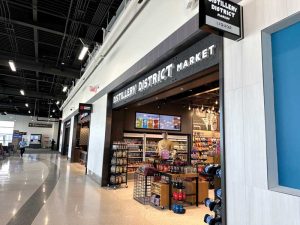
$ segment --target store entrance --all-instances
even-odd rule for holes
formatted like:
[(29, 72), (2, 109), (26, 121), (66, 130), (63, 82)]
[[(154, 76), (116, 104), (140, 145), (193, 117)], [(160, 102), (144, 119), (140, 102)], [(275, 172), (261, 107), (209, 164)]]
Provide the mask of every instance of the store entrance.
[[(150, 97), (114, 110), (112, 114), (112, 128), (111, 139), (116, 152), (112, 151), (110, 156), (109, 177), (107, 184), (120, 187), (126, 180), (134, 182), (134, 199), (143, 204), (149, 204), (155, 207), (172, 209), (176, 213), (182, 213), (192, 205), (197, 207), (203, 217), (207, 214), (212, 214), (208, 208), (204, 206), (203, 201), (208, 206), (215, 204), (214, 200), (222, 198), (215, 193), (221, 193), (220, 128), (220, 111), (219, 74), (217, 70), (206, 75), (195, 79), (182, 82), (176, 86)], [(216, 204), (215, 210), (221, 213), (221, 204)], [(125, 157), (123, 148), (128, 149)], [(148, 181), (148, 170), (151, 177)], [(121, 145), (123, 150), (118, 153)]]
[(79, 115), (76, 116), (77, 125), (75, 126), (76, 130), (75, 138), (75, 142), (74, 146), (72, 150), (71, 158), (71, 162), (76, 163), (78, 163), (86, 168), (87, 166), (88, 145), (89, 145), (90, 125), (90, 114), (86, 113)]
[(66, 122), (65, 125), (64, 137), (63, 144), (62, 155), (67, 155), (69, 147), (70, 130), (70, 121), (68, 122)]

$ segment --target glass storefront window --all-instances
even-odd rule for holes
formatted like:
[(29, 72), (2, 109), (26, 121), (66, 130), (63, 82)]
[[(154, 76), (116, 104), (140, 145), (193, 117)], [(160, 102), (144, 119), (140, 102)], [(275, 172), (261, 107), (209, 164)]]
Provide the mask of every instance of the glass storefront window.
[(13, 132), (14, 126), (14, 122), (10, 121), (0, 121), (0, 144), (1, 142), (3, 146), (7, 146), (10, 143), (12, 143)]

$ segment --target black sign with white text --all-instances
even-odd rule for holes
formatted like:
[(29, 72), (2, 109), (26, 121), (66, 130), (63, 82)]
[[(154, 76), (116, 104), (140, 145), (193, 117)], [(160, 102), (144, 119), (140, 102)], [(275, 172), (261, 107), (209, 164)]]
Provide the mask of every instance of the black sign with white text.
[(213, 35), (209, 35), (209, 36), (201, 40), (168, 60), (159, 66), (144, 74), (134, 81), (120, 90), (113, 94), (113, 108), (119, 107), (130, 102), (145, 98), (175, 83), (198, 73), (218, 64), (219, 62), (219, 49), (220, 37)]
[(29, 123), (29, 125), (27, 126), (31, 127), (46, 128), (52, 128), (52, 123), (38, 123), (32, 122), (34, 123)]
[(234, 40), (238, 40), (243, 37), (242, 16), (242, 7), (235, 3), (228, 0), (199, 0), (199, 26), (202, 30), (218, 34), (227, 38)]

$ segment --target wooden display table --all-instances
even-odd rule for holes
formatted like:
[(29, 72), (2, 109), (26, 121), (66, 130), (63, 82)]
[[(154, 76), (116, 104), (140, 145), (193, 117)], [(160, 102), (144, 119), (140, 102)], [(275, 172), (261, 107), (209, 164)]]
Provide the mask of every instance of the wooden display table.
[(196, 201), (195, 203), (198, 208), (198, 175), (197, 173), (185, 174), (177, 174), (162, 172), (160, 172), (161, 175), (169, 178), (169, 210), (172, 210), (172, 182), (173, 180), (177, 180), (179, 179), (183, 181), (187, 179), (195, 180), (196, 182), (196, 193), (192, 194), (190, 194), (190, 196), (193, 195), (196, 197)]

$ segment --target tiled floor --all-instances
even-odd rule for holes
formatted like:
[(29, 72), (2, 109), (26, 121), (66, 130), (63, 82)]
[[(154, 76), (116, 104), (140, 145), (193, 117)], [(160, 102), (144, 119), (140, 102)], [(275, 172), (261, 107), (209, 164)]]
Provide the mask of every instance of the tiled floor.
[[(182, 215), (177, 215), (168, 210), (159, 210), (148, 206), (144, 206), (132, 199), (132, 190), (133, 186), (130, 182), (128, 189), (110, 190), (100, 187), (88, 177), (84, 176), (84, 168), (78, 164), (70, 164), (66, 159), (56, 155), (44, 155), (25, 155), (23, 160), (16, 157), (11, 157), (6, 161), (0, 162), (0, 224), (7, 224), (14, 215), (21, 217), (27, 216), (29, 217), (33, 216), (32, 220), (34, 225), (95, 225), (147, 225), (153, 224), (172, 225), (195, 224), (199, 225), (203, 224), (203, 215), (210, 212), (204, 206), (187, 208), (186, 214)], [(42, 205), (31, 203), (32, 207), (39, 207), (40, 210), (37, 215), (26, 215), (18, 213), (24, 204), (31, 200), (30, 197), (36, 195), (38, 191), (47, 193), (39, 195), (44, 197)], [(59, 179), (55, 187), (51, 189), (51, 184), (56, 183), (58, 174)], [(57, 165), (57, 168), (49, 164), (49, 160)], [(40, 197), (34, 197), (34, 200), (40, 201)], [(55, 173), (55, 168), (59, 170), (59, 174)], [(31, 207), (28, 203), (25, 208)], [(26, 225), (29, 223), (22, 223), (22, 225)]]

